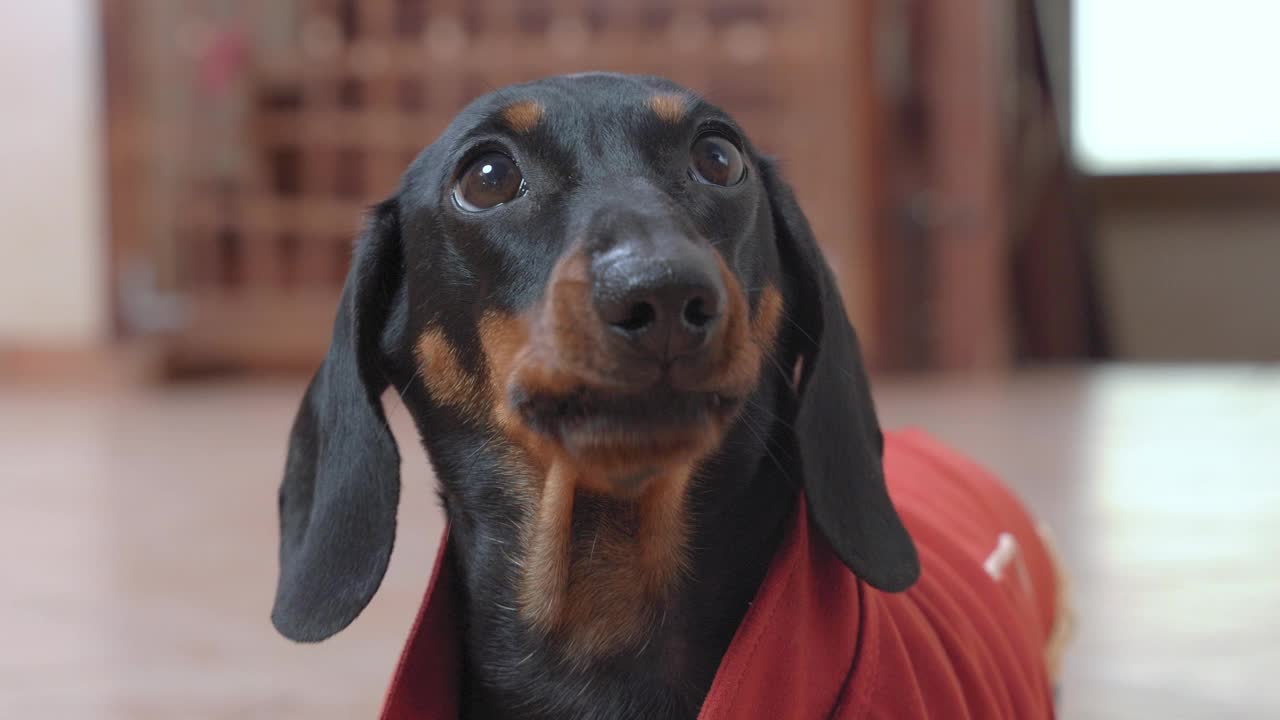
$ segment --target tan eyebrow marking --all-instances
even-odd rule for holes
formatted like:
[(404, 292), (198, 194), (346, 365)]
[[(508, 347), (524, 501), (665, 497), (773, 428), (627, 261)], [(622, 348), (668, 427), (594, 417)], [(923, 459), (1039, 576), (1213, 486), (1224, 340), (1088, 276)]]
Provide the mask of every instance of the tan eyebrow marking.
[(514, 131), (520, 133), (527, 133), (537, 126), (545, 114), (545, 107), (540, 103), (533, 100), (525, 100), (510, 104), (501, 111), (501, 116), (505, 123)]
[(678, 93), (660, 93), (650, 97), (647, 104), (656, 115), (665, 122), (673, 124), (678, 122), (684, 117), (686, 110), (686, 98)]

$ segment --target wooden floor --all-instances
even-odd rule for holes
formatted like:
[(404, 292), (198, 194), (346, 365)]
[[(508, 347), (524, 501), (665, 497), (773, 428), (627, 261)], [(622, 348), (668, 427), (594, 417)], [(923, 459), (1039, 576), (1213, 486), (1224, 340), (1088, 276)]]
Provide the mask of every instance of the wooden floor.
[[(275, 574), (275, 494), (287, 428), (302, 387), (292, 382), (237, 382), (126, 390), (0, 386), (0, 545), (4, 580), (0, 600), (0, 718), (343, 719), (373, 717), (428, 574), (440, 526), (426, 463), (410, 437), (403, 407), (391, 408), (406, 464), (399, 542), (386, 582), (371, 607), (347, 632), (320, 646), (297, 646), (278, 638), (267, 621)], [(1065, 718), (1280, 718), (1280, 435), (1280, 368), (1178, 369), (1169, 368), (1028, 374), (1009, 380), (884, 381), (876, 385), (885, 425), (921, 425), (996, 468), (1054, 528), (1074, 579), (1080, 623), (1068, 660), (1062, 707)]]

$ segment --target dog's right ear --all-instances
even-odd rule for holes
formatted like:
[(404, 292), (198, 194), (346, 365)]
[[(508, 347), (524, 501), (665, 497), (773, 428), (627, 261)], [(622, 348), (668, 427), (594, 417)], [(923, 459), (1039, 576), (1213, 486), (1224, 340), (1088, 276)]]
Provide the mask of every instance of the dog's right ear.
[(281, 634), (296, 641), (320, 641), (346, 627), (363, 610), (381, 583), (392, 550), (399, 493), (399, 455), (379, 398), (390, 383), (381, 338), (396, 299), (403, 275), (397, 199), (393, 198), (374, 207), (355, 249), (353, 261), (342, 293), (328, 353), (308, 387), (292, 427), (284, 478), (279, 493), (280, 530), (279, 578), (271, 621)]

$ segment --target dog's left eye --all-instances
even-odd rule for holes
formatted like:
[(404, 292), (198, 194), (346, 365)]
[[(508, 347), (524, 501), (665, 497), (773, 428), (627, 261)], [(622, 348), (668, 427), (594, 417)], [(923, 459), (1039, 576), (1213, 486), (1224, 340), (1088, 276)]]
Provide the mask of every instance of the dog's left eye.
[(462, 209), (469, 212), (479, 212), (510, 201), (522, 193), (525, 187), (524, 179), (518, 167), (512, 159), (502, 153), (492, 152), (484, 155), (476, 160), (462, 173), (453, 190), (454, 201)]
[(735, 145), (728, 139), (720, 135), (708, 134), (698, 138), (692, 146), (689, 170), (690, 175), (695, 181), (705, 184), (721, 186), (732, 186), (741, 181), (745, 175), (746, 166), (741, 154)]

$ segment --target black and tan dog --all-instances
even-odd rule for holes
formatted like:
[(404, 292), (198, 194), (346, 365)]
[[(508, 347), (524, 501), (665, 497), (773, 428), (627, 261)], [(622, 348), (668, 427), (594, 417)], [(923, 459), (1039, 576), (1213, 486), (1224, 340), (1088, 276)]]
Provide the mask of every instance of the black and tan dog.
[(854, 337), (831, 275), (789, 188), (728, 115), (674, 84), (653, 78), (588, 73), (516, 86), (475, 101), (409, 167), (395, 196), (373, 208), (343, 294), (329, 351), (295, 420), (281, 497), (281, 574), (272, 619), (282, 634), (300, 641), (322, 640), (353, 622), (379, 586), (392, 549), (399, 491), (399, 457), (379, 397), (392, 386), (411, 412), (435, 469), (449, 525), (447, 554), (462, 631), (461, 714), (474, 718), (695, 718), (727, 649), (764, 579), (802, 491), (809, 523), (869, 592), (905, 590), (921, 572), (916, 550), (886, 491), (881, 459), (883, 441)]

